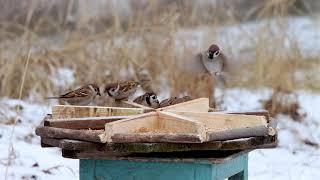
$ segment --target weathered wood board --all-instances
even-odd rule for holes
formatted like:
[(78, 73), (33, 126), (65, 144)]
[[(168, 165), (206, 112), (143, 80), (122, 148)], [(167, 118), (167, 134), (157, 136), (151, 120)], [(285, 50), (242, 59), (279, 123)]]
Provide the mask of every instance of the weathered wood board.
[(44, 120), (44, 126), (54, 127), (58, 128), (75, 129), (103, 129), (105, 128), (105, 124), (111, 122), (123, 119), (129, 118), (131, 116), (108, 116), (106, 117), (92, 117), (76, 118), (56, 119), (48, 119)]
[(248, 115), (196, 112), (170, 111), (159, 111), (146, 114), (138, 115), (133, 118), (130, 118), (105, 124), (105, 133), (100, 136), (102, 142), (170, 142), (183, 143), (189, 141), (189, 143), (204, 142), (215, 140), (224, 140), (258, 136), (275, 135), (269, 133), (270, 128), (265, 117), (263, 116)]
[(103, 133), (103, 130), (79, 130), (69, 129), (57, 128), (44, 126), (40, 126), (36, 128), (36, 135), (43, 137), (49, 138), (62, 139), (70, 139), (87, 141), (94, 142), (101, 142), (99, 136), (99, 135)]
[(209, 103), (209, 99), (207, 98), (199, 98), (197, 99), (196, 99), (181, 103), (169, 106), (162, 108), (157, 109), (160, 111), (183, 111), (200, 112), (207, 112), (210, 110)]
[(225, 150), (239, 150), (261, 148), (267, 148), (276, 147), (277, 143), (277, 136), (266, 136), (264, 137), (254, 137), (237, 139), (233, 140), (219, 141), (214, 141), (203, 143), (165, 143), (97, 143), (84, 141), (64, 139), (42, 138), (41, 139), (43, 143), (52, 147), (58, 147), (65, 150), (84, 151), (92, 152), (97, 151), (108, 151), (126, 153), (142, 153), (165, 152), (179, 152), (192, 151)]
[(52, 107), (52, 119), (61, 119), (72, 118), (91, 117), (95, 117), (116, 116), (125, 116), (132, 115), (141, 114), (145, 112), (145, 109), (141, 108), (133, 108), (113, 107), (92, 106), (81, 106), (61, 105), (57, 105)]
[(114, 122), (108, 123), (105, 126), (105, 133), (100, 136), (102, 142), (188, 142), (186, 141), (195, 142), (202, 142), (203, 133), (204, 127), (200, 124), (196, 122), (183, 117), (170, 117), (165, 114), (159, 118), (159, 113), (155, 112), (145, 114)]

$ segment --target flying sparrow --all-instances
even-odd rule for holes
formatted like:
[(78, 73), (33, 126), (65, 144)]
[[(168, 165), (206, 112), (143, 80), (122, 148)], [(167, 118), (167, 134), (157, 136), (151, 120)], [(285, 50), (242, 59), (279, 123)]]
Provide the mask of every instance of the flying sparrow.
[(136, 103), (139, 104), (153, 108), (158, 108), (159, 106), (159, 102), (155, 93), (153, 92), (149, 92), (145, 93), (146, 94), (140, 96), (133, 100), (135, 101), (132, 101)]
[(176, 97), (172, 97), (164, 100), (162, 101), (161, 102), (159, 106), (162, 108), (163, 107), (169, 106), (180, 103), (185, 102), (191, 100), (191, 97), (187, 96), (185, 96), (181, 98)]
[(222, 75), (223, 73), (226, 69), (226, 59), (225, 55), (221, 52), (220, 48), (215, 44), (212, 44), (208, 49), (208, 50), (197, 55), (197, 58), (199, 58), (204, 66), (208, 73), (215, 75)]
[(106, 84), (104, 92), (106, 93), (111, 97), (116, 100), (123, 100), (127, 99), (133, 94), (134, 94), (137, 89), (139, 85), (139, 82), (130, 81), (126, 81), (124, 82), (114, 83)]
[(85, 85), (77, 89), (57, 97), (49, 97), (46, 99), (60, 99), (66, 102), (71, 105), (78, 105), (83, 106), (88, 105), (93, 102), (93, 101), (97, 95), (101, 96), (99, 87), (95, 84), (87, 84), (89, 85)]

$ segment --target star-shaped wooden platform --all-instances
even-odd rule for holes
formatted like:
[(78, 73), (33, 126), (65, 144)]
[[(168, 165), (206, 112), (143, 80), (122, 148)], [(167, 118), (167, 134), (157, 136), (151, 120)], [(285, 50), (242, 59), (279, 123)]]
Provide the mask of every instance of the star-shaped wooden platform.
[(199, 98), (190, 101), (170, 106), (164, 108), (154, 109), (133, 103), (129, 102), (124, 102), (124, 106), (132, 106), (130, 107), (109, 107), (87, 106), (64, 106), (59, 105), (52, 108), (52, 117), (44, 119), (44, 126), (39, 126), (36, 131), (39, 136), (52, 139), (76, 140), (97, 143), (200, 143), (218, 141), (226, 141), (243, 138), (264, 137), (271, 137), (276, 142), (276, 132), (275, 123), (269, 116), (267, 111), (237, 112), (227, 112), (223, 111), (209, 112), (213, 110), (209, 106), (209, 98)]

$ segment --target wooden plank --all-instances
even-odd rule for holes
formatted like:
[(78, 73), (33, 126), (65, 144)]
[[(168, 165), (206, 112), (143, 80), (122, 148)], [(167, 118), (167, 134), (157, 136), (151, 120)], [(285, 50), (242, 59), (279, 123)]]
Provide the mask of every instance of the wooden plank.
[(160, 142), (182, 143), (198, 143), (202, 142), (202, 137), (196, 134), (182, 134), (174, 133), (176, 134), (168, 133), (145, 133), (125, 134), (119, 134), (117, 133), (111, 136), (111, 142), (124, 143), (129, 143), (133, 142), (138, 143)]
[(232, 140), (222, 141), (221, 149), (226, 150), (240, 150), (249, 149), (268, 148), (272, 148), (276, 147), (278, 143), (277, 136), (264, 136), (260, 137), (254, 137), (238, 139)]
[[(192, 153), (205, 151), (206, 152), (236, 151), (243, 150), (262, 148), (273, 148), (277, 146), (277, 136), (267, 136), (265, 137), (257, 137), (243, 138), (234, 140), (220, 141), (216, 141), (204, 143), (196, 143), (192, 144), (188, 143), (149, 143), (114, 143), (106, 144), (109, 148), (97, 150), (91, 150), (83, 152), (75, 153), (77, 159), (89, 159), (87, 158), (96, 159), (103, 159), (108, 158), (122, 159), (121, 155), (114, 156), (114, 154), (110, 156), (110, 152), (118, 153), (122, 153), (126, 154), (126, 158), (132, 158), (132, 160), (136, 160), (144, 156), (138, 154), (144, 154), (147, 156), (146, 160), (151, 161), (154, 159), (152, 154), (148, 153), (167, 153), (164, 157), (168, 157), (170, 152), (174, 153), (177, 152), (181, 155), (185, 153), (188, 154)], [(168, 161), (175, 161), (181, 158), (169, 158)], [(139, 155), (139, 158), (134, 156)], [(162, 158), (160, 159), (165, 160), (166, 158)], [(158, 156), (160, 154), (155, 154)], [(210, 159), (209, 157), (205, 159)]]
[(96, 143), (84, 141), (74, 140), (67, 139), (63, 139), (59, 141), (59, 147), (62, 149), (71, 150), (75, 150), (82, 151), (95, 149), (93, 150), (99, 150), (106, 149), (106, 144), (102, 143)]
[(131, 117), (129, 116), (109, 116), (107, 117), (90, 117), (78, 118), (58, 119), (46, 119), (44, 122), (44, 126), (55, 127), (59, 128), (74, 129), (104, 129), (106, 123), (108, 123), (119, 120)]
[(170, 106), (165, 107), (163, 108), (159, 108), (159, 111), (169, 111), (167, 110), (174, 111), (184, 111), (201, 112), (208, 112), (210, 108), (209, 105), (209, 99), (207, 98), (200, 98), (196, 99), (181, 103)]
[[(41, 138), (41, 146), (44, 147), (59, 147), (60, 140), (59, 139), (47, 138)], [(45, 146), (42, 146), (43, 145)]]
[[(169, 142), (185, 142), (189, 137), (190, 143), (195, 142), (202, 142), (206, 136), (203, 124), (200, 123), (187, 118), (183, 116), (181, 116), (168, 112), (153, 112), (118, 121), (106, 124), (105, 127), (105, 134), (101, 137), (102, 142), (152, 142), (152, 140), (156, 140), (153, 142), (165, 142), (166, 139)], [(146, 136), (143, 138), (144, 134)], [(164, 134), (167, 133), (167, 136)]]
[(259, 126), (263, 126), (267, 127), (267, 123), (265, 117), (261, 116), (248, 115), (236, 114), (231, 114), (213, 113), (191, 112), (181, 112), (175, 111), (174, 113), (185, 116), (191, 119), (193, 119), (202, 123), (205, 124), (207, 132), (208, 131), (220, 131), (234, 129), (252, 127)]
[(239, 111), (241, 112), (233, 111), (219, 111), (218, 112), (216, 111), (212, 113), (230, 114), (239, 114), (248, 115), (263, 116), (266, 118), (266, 119), (268, 123), (270, 119), (270, 115), (268, 111), (266, 110), (256, 110), (252, 111), (241, 111), (243, 112)]
[(105, 133), (101, 135), (100, 136), (101, 142), (112, 142), (111, 136), (112, 136), (116, 133), (121, 133), (119, 134), (126, 133), (130, 133), (139, 132), (140, 130), (147, 129), (154, 129), (157, 127), (158, 121), (158, 114), (155, 112), (152, 112), (148, 113), (136, 116), (122, 120), (117, 121), (105, 124)]
[(203, 143), (139, 143), (97, 143), (84, 141), (65, 139), (41, 138), (42, 141), (51, 147), (59, 147), (62, 149), (80, 151), (105, 151), (129, 153), (142, 153), (165, 152), (174, 152), (197, 151), (222, 150), (240, 150), (262, 148), (271, 148), (277, 146), (277, 136), (263, 136), (259, 137), (241, 138), (240, 139), (221, 141), (214, 141)]
[[(177, 163), (182, 163), (180, 162), (192, 163), (197, 162), (201, 164), (211, 164), (213, 163), (218, 164), (226, 162), (234, 159), (238, 157), (239, 156), (244, 155), (251, 151), (252, 150), (246, 150), (242, 151), (204, 151), (206, 152), (200, 151), (195, 151), (183, 153), (178, 152), (176, 153), (169, 153), (172, 155), (168, 155), (168, 153), (165, 153), (163, 157), (159, 157), (163, 153), (158, 153), (152, 156), (147, 154), (144, 156), (140, 154), (132, 154), (125, 156), (105, 156), (104, 157), (103, 152), (98, 155), (93, 155), (92, 151), (86, 154), (91, 154), (91, 158), (86, 158), (86, 156), (81, 153), (77, 153), (77, 156), (84, 157), (82, 158), (77, 158), (80, 159), (97, 159), (120, 160), (134, 161), (145, 162), (154, 162)], [(96, 158), (96, 157), (100, 157), (101, 158)], [(178, 157), (173, 157), (176, 156)]]
[(163, 112), (158, 112), (159, 118), (158, 128), (160, 129), (164, 129), (172, 133), (179, 133), (192, 134), (198, 134), (202, 141), (205, 140), (206, 136), (205, 127), (203, 123), (199, 122), (188, 117), (183, 116), (169, 112), (167, 112), (161, 111)]
[(234, 139), (252, 137), (263, 136), (267, 136), (268, 134), (268, 127), (264, 126), (254, 126), (256, 127), (252, 127), (238, 128), (230, 129), (219, 131), (208, 131), (207, 134), (207, 139), (208, 141), (225, 140), (230, 140)]
[(95, 117), (116, 116), (123, 116), (140, 114), (145, 112), (144, 109), (140, 108), (132, 108), (112, 107), (92, 106), (81, 106), (61, 105), (57, 105), (52, 107), (52, 118), (55, 119), (77, 118), (86, 117)]
[(43, 137), (59, 139), (71, 139), (88, 141), (95, 142), (100, 142), (100, 140), (99, 135), (103, 133), (103, 131), (101, 130), (78, 130), (68, 129), (49, 127), (46, 126), (42, 127), (37, 127), (36, 130), (36, 135)]

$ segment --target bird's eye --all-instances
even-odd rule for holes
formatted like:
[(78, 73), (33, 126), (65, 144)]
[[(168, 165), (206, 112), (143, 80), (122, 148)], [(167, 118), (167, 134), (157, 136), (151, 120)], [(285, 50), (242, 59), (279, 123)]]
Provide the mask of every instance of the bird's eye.
[(115, 88), (111, 88), (110, 91), (114, 92), (115, 90)]
[(152, 99), (156, 99), (156, 96), (154, 95), (151, 96)]
[(220, 52), (220, 50), (218, 50), (213, 53), (214, 57), (215, 57), (219, 56)]

